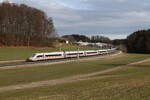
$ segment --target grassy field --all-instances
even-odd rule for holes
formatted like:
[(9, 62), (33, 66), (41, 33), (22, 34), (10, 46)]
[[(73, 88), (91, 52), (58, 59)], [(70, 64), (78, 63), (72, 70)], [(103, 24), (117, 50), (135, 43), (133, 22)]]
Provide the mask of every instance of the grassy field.
[(83, 81), (72, 83), (65, 84), (53, 86), (49, 86), (36, 88), (21, 90), (12, 91), (1, 93), (0, 94), (0, 99), (3, 100), (149, 100), (150, 98), (150, 71), (150, 62), (142, 64), (133, 66), (125, 67), (119, 70), (114, 72), (108, 73), (104, 75), (95, 76), (95, 77), (99, 77), (108, 75), (112, 75), (111, 76), (106, 78), (100, 79), (95, 79), (87, 81)]
[[(93, 80), (83, 81), (65, 84), (53, 86), (49, 86), (22, 90), (11, 91), (0, 93), (0, 100), (149, 100), (150, 98), (150, 64), (149, 62), (141, 64), (132, 66), (124, 67), (122, 69), (112, 72), (100, 75), (96, 75)], [(150, 55), (134, 54), (127, 54), (113, 59), (105, 60), (86, 61), (77, 63), (75, 62), (60, 65), (60, 64), (54, 66), (54, 65), (49, 66), (45, 67), (41, 67), (29, 68), (30, 69), (23, 68), (7, 70), (0, 70), (0, 86), (5, 86), (15, 84), (25, 83), (33, 81), (45, 80), (65, 77), (78, 74), (82, 74), (100, 71), (106, 69), (107, 69), (118, 66), (119, 65), (124, 65), (133, 62), (142, 60), (148, 58), (150, 58)], [(109, 76), (101, 79), (98, 78), (104, 76)]]
[[(10, 47), (6, 47), (4, 48), (0, 48), (0, 61), (13, 60), (24, 60), (30, 56), (34, 53), (46, 52), (59, 51), (60, 51), (60, 48), (24, 48), (26, 47), (22, 48), (20, 48), (14, 47), (16, 48)], [(78, 47), (73, 45), (62, 45), (61, 48), (61, 50), (68, 51), (72, 51), (77, 50)], [(82, 50), (97, 49), (99, 48), (85, 47), (79, 47), (81, 51)]]
[(84, 74), (101, 71), (102, 70), (112, 68), (121, 65), (123, 65), (138, 61), (145, 59), (150, 57), (150, 55), (134, 54), (126, 54), (121, 56), (120, 56), (116, 58), (107, 60), (105, 59), (95, 60), (91, 61), (73, 62), (63, 64), (51, 65), (47, 66), (43, 66), (27, 68), (9, 69), (6, 70), (0, 69), (0, 87), (10, 85), (17, 84), (21, 84), (31, 82), (39, 81), (43, 80), (47, 80), (61, 78), (70, 76)]

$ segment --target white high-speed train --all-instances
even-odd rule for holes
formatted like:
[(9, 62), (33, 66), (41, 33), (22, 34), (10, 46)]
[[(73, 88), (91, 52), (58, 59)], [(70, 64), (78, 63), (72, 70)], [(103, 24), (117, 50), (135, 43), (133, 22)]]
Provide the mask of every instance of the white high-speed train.
[(27, 61), (40, 61), (45, 60), (60, 59), (68, 58), (79, 57), (77, 56), (82, 57), (91, 56), (98, 55), (102, 55), (112, 53), (116, 51), (116, 48), (112, 48), (112, 49), (97, 50), (93, 50), (79, 51), (71, 51), (57, 52), (43, 53), (36, 53), (32, 55), (32, 56), (27, 59)]

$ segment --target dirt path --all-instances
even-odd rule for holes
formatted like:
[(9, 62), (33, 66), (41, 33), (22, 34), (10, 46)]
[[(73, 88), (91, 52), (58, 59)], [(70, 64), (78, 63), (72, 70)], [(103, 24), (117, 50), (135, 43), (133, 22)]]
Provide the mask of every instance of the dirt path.
[[(14, 85), (3, 87), (0, 88), (0, 92), (10, 91), (13, 90), (22, 89), (31, 88), (45, 86), (51, 86), (59, 84), (68, 83), (76, 82), (79, 81), (83, 80), (87, 80), (96, 79), (94, 78), (88, 78), (90, 77), (101, 74), (103, 74), (114, 71), (121, 69), (122, 67), (135, 65), (150, 61), (150, 59), (146, 59), (144, 60), (132, 63), (126, 65), (118, 66), (114, 68), (108, 69), (98, 72), (91, 73), (82, 75), (77, 75), (73, 76), (60, 79), (51, 80), (43, 81), (28, 83), (26, 84)], [(111, 76), (102, 76), (97, 78), (100, 78), (98, 79), (102, 78), (109, 77)]]

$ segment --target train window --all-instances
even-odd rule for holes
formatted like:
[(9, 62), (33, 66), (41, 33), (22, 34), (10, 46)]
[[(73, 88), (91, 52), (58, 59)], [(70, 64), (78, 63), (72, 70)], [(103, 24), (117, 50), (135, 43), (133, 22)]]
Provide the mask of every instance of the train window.
[(100, 51), (101, 53), (105, 53), (107, 51)]
[(69, 53), (71, 54), (66, 54), (69, 55), (77, 55), (77, 53)]
[(44, 56), (42, 55), (38, 55), (37, 58), (42, 57)]
[(51, 55), (45, 55), (46, 57), (55, 56), (61, 56), (61, 54), (55, 54)]
[(71, 53), (69, 54), (66, 55), (73, 55), (82, 54), (84, 53)]
[(87, 54), (98, 53), (96, 52), (87, 52)]

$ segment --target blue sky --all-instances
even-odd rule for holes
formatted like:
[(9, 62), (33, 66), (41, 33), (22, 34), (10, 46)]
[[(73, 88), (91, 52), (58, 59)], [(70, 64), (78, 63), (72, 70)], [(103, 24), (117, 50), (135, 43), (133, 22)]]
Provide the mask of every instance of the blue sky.
[(149, 28), (150, 24), (150, 0), (11, 0), (11, 2), (21, 3), (25, 3), (30, 6), (40, 9), (44, 10), (48, 16), (53, 18), (56, 29), (59, 35), (70, 34), (80, 33), (81, 34), (85, 34), (89, 36), (92, 35), (104, 35), (110, 37), (111, 39), (118, 38), (124, 38), (128, 35), (135, 31), (142, 29), (146, 29)]

